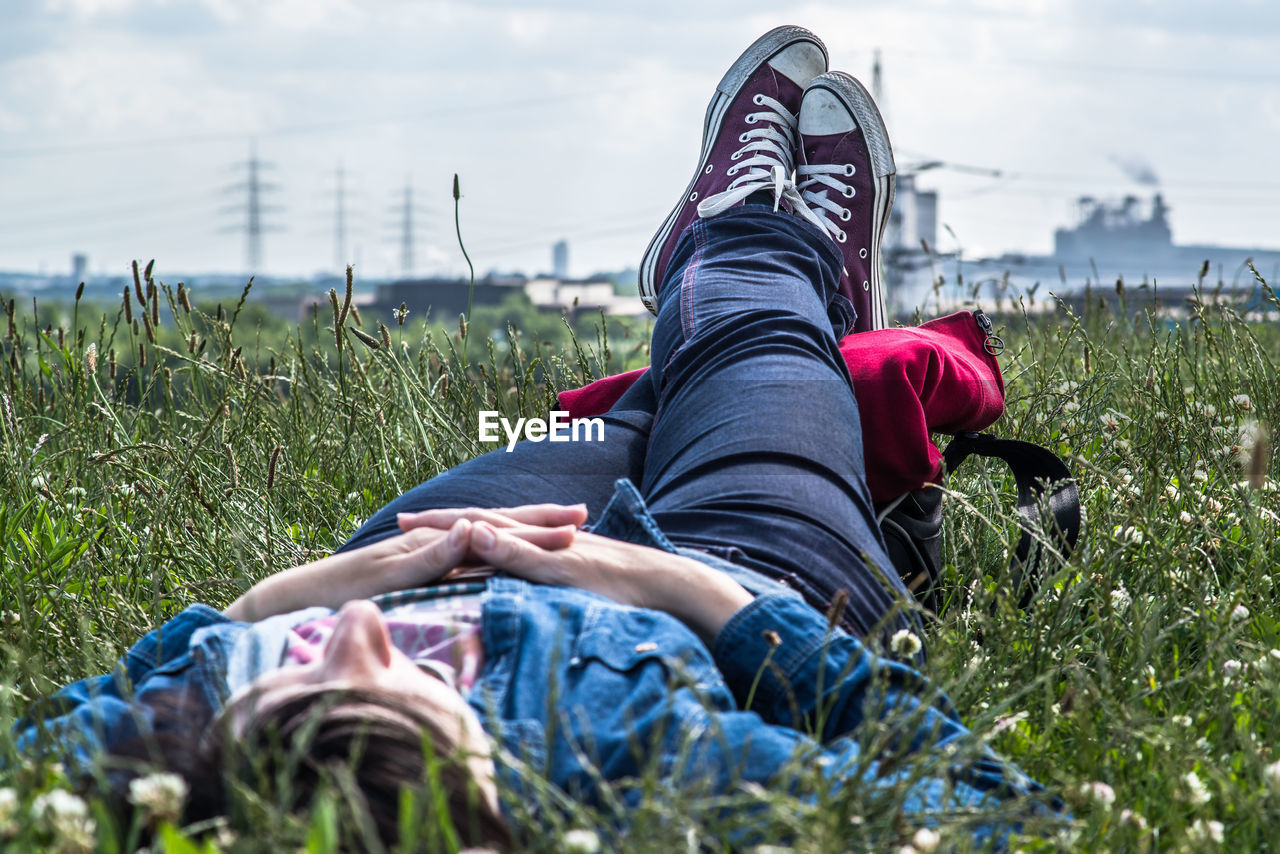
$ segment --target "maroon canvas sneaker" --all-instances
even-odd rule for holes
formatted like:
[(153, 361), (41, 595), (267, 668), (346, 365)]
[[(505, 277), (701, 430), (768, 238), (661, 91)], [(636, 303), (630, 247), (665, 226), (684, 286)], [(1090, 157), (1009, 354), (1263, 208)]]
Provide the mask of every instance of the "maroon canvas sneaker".
[(842, 252), (845, 262), (839, 291), (851, 300), (858, 315), (853, 332), (884, 328), (887, 322), (882, 280), (880, 246), (894, 200), (895, 167), (886, 127), (871, 96), (859, 81), (844, 72), (833, 71), (814, 78), (805, 90), (798, 123), (800, 140), (796, 181), (805, 206), (795, 212), (827, 231)]
[(827, 69), (827, 51), (816, 35), (801, 27), (785, 26), (770, 31), (748, 47), (722, 78), (707, 109), (699, 164), (691, 182), (646, 249), (638, 273), (640, 296), (647, 308), (656, 314), (656, 298), (672, 253), (682, 233), (696, 217), (711, 217), (741, 202), (758, 190), (772, 191), (776, 210), (785, 201), (790, 209), (802, 206), (792, 180), (796, 145), (795, 127), (805, 85)]

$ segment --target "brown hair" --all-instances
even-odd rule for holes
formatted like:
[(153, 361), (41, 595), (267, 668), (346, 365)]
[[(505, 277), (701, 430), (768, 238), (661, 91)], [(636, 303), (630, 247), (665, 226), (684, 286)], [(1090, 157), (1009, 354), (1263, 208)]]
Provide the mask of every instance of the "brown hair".
[[(275, 704), (253, 709), (239, 735), (232, 732), (228, 712), (197, 729), (193, 720), (182, 721), (180, 708), (156, 708), (154, 735), (113, 753), (117, 757), (157, 761), (186, 778), (190, 789), (186, 820), (191, 821), (228, 813), (230, 791), (238, 784), (269, 795), (284, 809), (308, 808), (322, 787), (336, 785), (347, 799), (356, 796), (362, 803), (352, 804), (356, 820), (390, 849), (400, 839), (400, 807), (403, 790), (413, 793), (420, 828), (451, 826), (461, 847), (485, 846), (505, 851), (512, 847), (511, 837), (497, 805), (483, 795), (473, 765), (458, 741), (458, 730), (396, 692), (367, 689), (336, 689), (317, 686)], [(128, 781), (115, 778), (112, 788), (119, 792), (127, 791)], [(357, 832), (351, 843), (360, 844), (362, 835)], [(440, 805), (447, 816), (437, 814)]]

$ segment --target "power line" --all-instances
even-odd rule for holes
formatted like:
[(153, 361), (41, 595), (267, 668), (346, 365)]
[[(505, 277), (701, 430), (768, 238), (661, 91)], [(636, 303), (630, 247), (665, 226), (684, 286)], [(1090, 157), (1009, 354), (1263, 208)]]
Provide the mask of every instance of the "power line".
[[(625, 94), (644, 87), (630, 86), (611, 89), (596, 89), (580, 92), (483, 104), (449, 110), (444, 109), (408, 116), (385, 116), (378, 118), (356, 118), (284, 125), (258, 130), (254, 137), (270, 137), (338, 131), (356, 127), (368, 128), (433, 122), (498, 113), (578, 100), (591, 100), (604, 96)], [(27, 158), (82, 154), (88, 152), (139, 149), (233, 141), (244, 138), (244, 131), (211, 131), (170, 136), (91, 143), (73, 143), (0, 149), (0, 158)]]
[[(280, 185), (262, 180), (260, 174), (262, 170), (275, 168), (274, 164), (259, 159), (256, 153), (256, 142), (251, 142), (250, 156), (248, 160), (234, 165), (233, 168), (245, 168), (247, 180), (225, 187), (224, 192), (246, 191), (245, 216), (244, 225), (222, 229), (226, 231), (243, 231), (246, 237), (245, 250), (246, 272), (250, 275), (257, 275), (261, 270), (263, 258), (262, 247), (262, 234), (268, 230), (281, 230), (277, 227), (266, 225), (263, 221), (263, 213), (267, 210), (278, 210), (276, 206), (263, 206), (261, 197), (264, 192), (275, 192)], [(228, 212), (237, 210), (237, 205), (224, 209)]]
[(404, 199), (402, 217), (401, 260), (402, 273), (407, 277), (412, 275), (414, 268), (414, 247), (412, 185), (405, 184), (404, 193)]
[(401, 275), (406, 278), (412, 277), (416, 269), (416, 232), (415, 215), (425, 211), (413, 201), (413, 187), (411, 181), (407, 179), (402, 192), (401, 202), (391, 209), (391, 213), (397, 217), (396, 225), (400, 250), (400, 261)]
[(335, 243), (335, 266), (338, 271), (343, 271), (348, 262), (346, 251), (346, 239), (344, 169), (340, 159), (336, 171), (335, 212), (334, 239)]

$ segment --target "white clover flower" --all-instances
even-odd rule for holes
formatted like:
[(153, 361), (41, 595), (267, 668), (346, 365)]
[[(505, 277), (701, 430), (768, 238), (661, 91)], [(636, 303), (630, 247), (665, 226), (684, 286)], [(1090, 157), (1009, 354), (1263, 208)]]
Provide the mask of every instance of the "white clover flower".
[(1118, 586), (1110, 592), (1110, 599), (1112, 607), (1115, 611), (1120, 612), (1126, 611), (1132, 601), (1131, 596), (1127, 590), (1122, 586)]
[(1212, 820), (1196, 819), (1188, 829), (1187, 837), (1193, 844), (1202, 845), (1211, 842), (1217, 844), (1222, 843), (1224, 838), (1224, 827), (1221, 821)]
[(1232, 611), (1231, 616), (1232, 621), (1240, 622), (1246, 620), (1250, 617), (1250, 612), (1248, 608), (1242, 604), (1238, 604)]
[(890, 647), (894, 654), (900, 657), (912, 657), (921, 651), (922, 644), (918, 636), (907, 629), (901, 629), (892, 636), (890, 642)]
[(1194, 523), (1194, 518), (1190, 512), (1184, 510), (1179, 512), (1179, 522), (1184, 525), (1190, 525)]
[[(1118, 451), (1125, 453), (1129, 452), (1131, 449), (1131, 443), (1126, 439), (1121, 439), (1116, 441), (1115, 446)], [(1132, 494), (1140, 495), (1140, 492), (1136, 489), (1131, 489)]]
[(1193, 472), (1193, 479), (1199, 482), (1207, 482), (1208, 478), (1208, 475), (1206, 471), (1200, 468), (1196, 468)]
[(1170, 501), (1177, 501), (1180, 497), (1180, 493), (1177, 487), (1173, 484), (1168, 484), (1165, 488), (1164, 493)]
[(1191, 804), (1199, 806), (1206, 804), (1211, 800), (1211, 795), (1208, 789), (1198, 775), (1193, 771), (1186, 773), (1183, 779), (1183, 783), (1187, 793), (1187, 799)]
[(40, 490), (46, 490), (48, 485), (46, 478), (41, 475), (33, 476), (30, 481), (30, 485), (33, 489)]
[(930, 828), (919, 828), (913, 836), (911, 842), (912, 846), (923, 854), (929, 854), (937, 849), (941, 841), (940, 835), (934, 830)]
[(1100, 422), (1104, 428), (1111, 433), (1115, 433), (1120, 429), (1121, 423), (1119, 417), (1111, 411), (1106, 411), (1100, 417)]
[(123, 496), (131, 496), (135, 494), (136, 490), (132, 484), (123, 483), (117, 485), (116, 488), (117, 493)]
[(19, 804), (19, 799), (16, 791), (10, 787), (0, 788), (0, 836), (8, 836), (14, 834), (19, 828), (17, 820), (17, 815)]
[(96, 822), (90, 817), (88, 806), (82, 798), (65, 790), (55, 789), (37, 796), (32, 805), (32, 816), (51, 830), (54, 836), (54, 850), (62, 852), (88, 852), (95, 847)]
[(1005, 716), (998, 718), (992, 728), (992, 735), (998, 735), (1013, 729), (1021, 722), (1025, 720), (1029, 717), (1029, 713), (1024, 710), (1011, 715)]
[(1074, 381), (1064, 381), (1055, 386), (1055, 392), (1062, 395), (1069, 394), (1075, 391), (1079, 388), (1079, 384)]
[(1243, 665), (1241, 661), (1234, 659), (1228, 659), (1222, 663), (1222, 670), (1225, 676), (1229, 677), (1237, 675), (1242, 671)]
[(88, 805), (81, 797), (63, 789), (54, 789), (36, 797), (32, 805), (33, 816), (39, 820), (65, 818), (87, 817), (89, 813)]
[(1273, 791), (1280, 792), (1280, 760), (1266, 766), (1264, 770), (1264, 777), (1267, 784)]
[(1250, 397), (1246, 394), (1238, 394), (1232, 397), (1232, 403), (1238, 410), (1247, 412), (1252, 410), (1252, 403)]
[(1065, 414), (1074, 414), (1080, 410), (1080, 404), (1074, 400), (1070, 400), (1063, 404), (1062, 409)]
[(188, 793), (188, 785), (182, 777), (173, 773), (154, 773), (147, 776), (133, 779), (129, 785), (129, 801), (138, 808), (151, 820), (176, 822), (181, 814), (182, 807)]
[(1131, 526), (1122, 527), (1118, 526), (1113, 531), (1114, 536), (1120, 541), (1125, 544), (1142, 545), (1145, 540), (1143, 533), (1135, 527)]
[(1204, 505), (1207, 509), (1216, 514), (1221, 514), (1224, 508), (1220, 501), (1210, 496), (1205, 496)]
[(598, 834), (593, 830), (586, 828), (576, 828), (568, 831), (564, 837), (563, 841), (565, 854), (595, 854), (601, 850), (601, 844)]
[(1146, 819), (1141, 814), (1129, 809), (1124, 809), (1121, 813), (1119, 819), (1121, 823), (1135, 828), (1139, 830), (1146, 830), (1148, 826)]
[(1082, 784), (1079, 790), (1079, 794), (1083, 799), (1095, 802), (1108, 809), (1116, 802), (1116, 794), (1113, 788), (1105, 782), (1095, 781)]
[(1171, 718), (1172, 722), (1180, 726), (1189, 727), (1192, 725), (1192, 719), (1186, 715), (1176, 715)]

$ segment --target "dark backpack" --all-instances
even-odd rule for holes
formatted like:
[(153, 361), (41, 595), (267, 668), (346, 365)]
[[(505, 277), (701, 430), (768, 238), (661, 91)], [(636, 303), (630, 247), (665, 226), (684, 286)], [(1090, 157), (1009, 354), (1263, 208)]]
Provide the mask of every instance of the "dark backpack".
[[(1003, 460), (1011, 469), (1017, 486), (1016, 508), (1020, 516), (1021, 535), (1011, 561), (1012, 592), (1022, 609), (1029, 605), (1044, 575), (1043, 551), (1034, 533), (1040, 527), (1060, 553), (1068, 556), (1076, 544), (1081, 526), (1081, 510), (1077, 485), (1063, 461), (1048, 449), (1025, 441), (998, 438), (982, 433), (957, 434), (943, 451), (944, 468), (943, 479), (972, 455)], [(876, 510), (878, 519), (892, 562), (907, 588), (925, 608), (936, 614), (941, 604), (939, 586), (942, 571), (941, 538), (943, 519), (943, 491), (934, 485), (907, 493)]]

